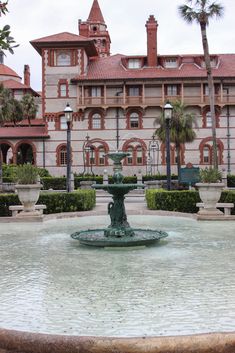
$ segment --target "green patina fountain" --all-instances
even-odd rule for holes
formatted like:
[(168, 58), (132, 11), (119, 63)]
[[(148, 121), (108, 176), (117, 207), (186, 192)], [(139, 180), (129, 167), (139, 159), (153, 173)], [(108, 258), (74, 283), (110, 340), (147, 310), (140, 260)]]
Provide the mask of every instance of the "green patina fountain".
[(106, 191), (112, 195), (113, 201), (108, 203), (108, 213), (112, 222), (106, 229), (99, 229), (80, 231), (72, 234), (71, 237), (80, 241), (81, 244), (92, 246), (109, 247), (117, 247), (140, 246), (154, 243), (167, 236), (168, 234), (162, 231), (147, 229), (135, 229), (130, 226), (127, 220), (124, 201), (126, 194), (130, 191), (139, 188), (144, 188), (144, 184), (124, 184), (123, 182), (122, 167), (121, 160), (128, 156), (128, 153), (122, 152), (116, 152), (107, 154), (108, 157), (113, 160), (114, 164), (113, 168), (114, 172), (113, 176), (114, 184), (103, 185), (93, 185), (92, 187), (96, 189), (101, 189)]

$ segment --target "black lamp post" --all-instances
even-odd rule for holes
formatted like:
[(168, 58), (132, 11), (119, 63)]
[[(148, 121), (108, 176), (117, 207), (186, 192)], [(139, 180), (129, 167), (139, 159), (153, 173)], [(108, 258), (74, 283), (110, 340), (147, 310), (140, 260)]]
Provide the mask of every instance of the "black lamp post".
[(171, 190), (171, 170), (170, 151), (170, 123), (172, 116), (173, 107), (172, 106), (169, 102), (167, 102), (164, 107), (164, 116), (166, 123), (166, 157), (167, 175), (167, 190)]
[(67, 169), (66, 188), (67, 192), (71, 192), (71, 129), (72, 115), (73, 111), (70, 106), (68, 102), (64, 111), (65, 116), (67, 123)]

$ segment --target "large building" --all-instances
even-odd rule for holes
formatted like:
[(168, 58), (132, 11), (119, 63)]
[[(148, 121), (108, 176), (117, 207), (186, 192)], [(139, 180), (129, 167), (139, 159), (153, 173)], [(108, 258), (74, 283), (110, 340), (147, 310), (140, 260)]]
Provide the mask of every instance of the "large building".
[[(162, 109), (167, 100), (180, 100), (187, 105), (187, 109), (195, 114), (197, 121), (196, 133), (197, 137), (194, 142), (181, 147), (181, 166), (191, 163), (196, 166), (204, 167), (212, 163), (212, 144), (211, 117), (209, 105), (207, 79), (203, 55), (159, 55), (157, 35), (158, 24), (153, 15), (149, 16), (146, 24), (147, 40), (146, 55), (132, 56), (110, 54), (111, 41), (107, 27), (97, 0), (94, 0), (87, 21), (78, 21), (79, 35), (65, 32), (30, 41), (42, 59), (42, 115), (45, 126), (40, 126), (38, 136), (25, 136), (26, 143), (32, 147), (35, 164), (48, 168), (52, 175), (66, 175), (66, 135), (67, 125), (63, 110), (68, 102), (74, 111), (71, 136), (72, 170), (77, 173), (90, 172), (101, 175), (106, 168), (111, 173), (111, 167), (105, 155), (108, 151), (122, 150), (131, 153), (124, 162), (124, 174), (129, 175), (136, 174), (140, 169), (144, 173), (166, 173), (165, 144), (152, 138), (156, 127), (153, 121), (162, 114)], [(216, 119), (219, 168), (235, 174), (235, 54), (213, 54), (211, 58), (215, 88)], [(171, 144), (171, 159), (172, 171), (177, 173), (175, 147)], [(10, 142), (13, 150), (21, 140), (6, 137), (4, 143)]]

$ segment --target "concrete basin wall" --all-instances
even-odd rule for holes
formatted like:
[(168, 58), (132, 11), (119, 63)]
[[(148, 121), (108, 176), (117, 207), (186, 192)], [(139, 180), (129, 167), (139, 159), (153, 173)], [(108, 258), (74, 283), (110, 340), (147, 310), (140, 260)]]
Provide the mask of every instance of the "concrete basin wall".
[(0, 353), (89, 353), (235, 353), (235, 333), (216, 333), (196, 335), (186, 336), (164, 337), (118, 338), (94, 337), (88, 337), (68, 336), (40, 334), (0, 329)]

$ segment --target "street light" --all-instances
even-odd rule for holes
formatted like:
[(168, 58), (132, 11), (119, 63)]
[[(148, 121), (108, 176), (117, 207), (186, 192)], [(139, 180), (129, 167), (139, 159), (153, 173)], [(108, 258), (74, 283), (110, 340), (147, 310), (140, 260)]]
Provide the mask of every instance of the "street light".
[(73, 111), (68, 102), (64, 111), (65, 117), (67, 124), (67, 169), (66, 188), (67, 192), (71, 192), (71, 129), (72, 115)]
[(164, 116), (166, 123), (166, 156), (167, 174), (167, 190), (171, 190), (171, 170), (170, 151), (170, 123), (172, 116), (173, 107), (172, 106), (169, 102), (167, 102), (164, 107)]

